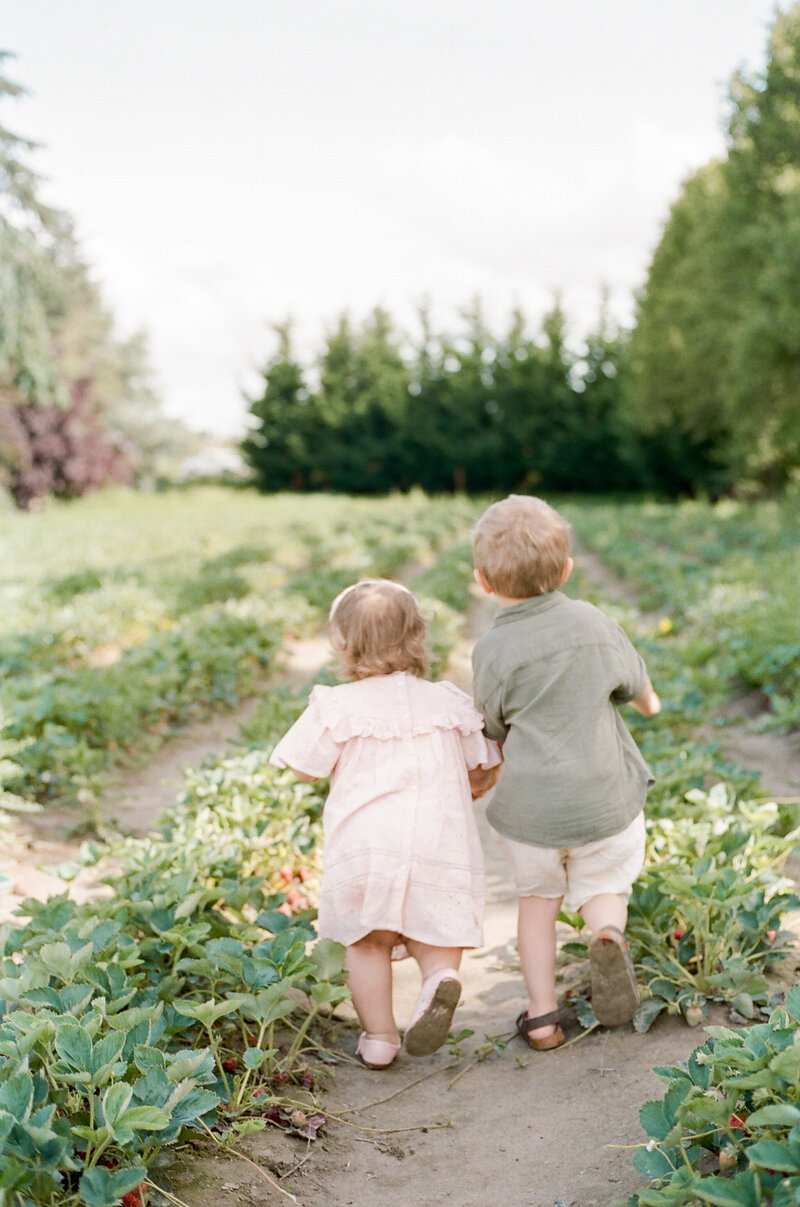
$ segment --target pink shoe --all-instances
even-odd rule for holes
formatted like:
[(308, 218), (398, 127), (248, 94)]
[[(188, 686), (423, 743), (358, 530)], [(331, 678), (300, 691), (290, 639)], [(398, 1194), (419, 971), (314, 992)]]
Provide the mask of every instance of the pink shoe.
[(388, 1067), (394, 1060), (401, 1047), (401, 1041), (391, 1042), (369, 1037), (366, 1032), (362, 1032), (357, 1043), (356, 1054), (368, 1068), (377, 1069)]
[(461, 996), (461, 983), (456, 969), (442, 969), (432, 974), (423, 984), (404, 1036), (404, 1045), (408, 1053), (415, 1056), (427, 1055), (436, 1051), (447, 1039), (455, 1009)]

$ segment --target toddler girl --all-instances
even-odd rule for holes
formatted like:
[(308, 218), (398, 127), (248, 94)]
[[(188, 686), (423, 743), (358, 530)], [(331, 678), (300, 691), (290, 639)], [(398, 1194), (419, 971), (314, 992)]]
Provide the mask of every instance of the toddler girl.
[(354, 1006), (364, 1029), (355, 1050), (367, 1066), (380, 1069), (392, 1063), (401, 1045), (392, 1007), (391, 955), (411, 955), (421, 967), (422, 987), (405, 1034), (405, 1048), (412, 1056), (433, 1053), (446, 1039), (461, 988), (458, 972), (463, 948), (481, 944), (484, 885), (483, 857), (470, 798), (483, 795), (493, 785), (501, 758), (497, 745), (484, 737), (482, 719), (468, 696), (450, 683), (426, 680), (425, 623), (412, 593), (389, 580), (364, 580), (347, 589), (336, 598), (330, 612), (332, 643), (350, 683), (312, 689), (308, 707), (275, 748), (270, 760), (305, 780), (331, 776), (330, 792), (324, 810), (324, 871), (319, 906), (318, 932), (347, 946), (345, 965)]

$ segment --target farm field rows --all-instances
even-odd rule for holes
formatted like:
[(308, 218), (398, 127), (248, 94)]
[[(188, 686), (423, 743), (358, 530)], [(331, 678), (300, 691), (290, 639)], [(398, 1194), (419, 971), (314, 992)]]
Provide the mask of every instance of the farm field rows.
[[(187, 775), (185, 791), (156, 834), (114, 847), (113, 895), (83, 908), (63, 899), (28, 906), (29, 921), (2, 927), (0, 1057), (0, 1202), (112, 1207), (150, 1179), (163, 1151), (191, 1131), (237, 1138), (272, 1122), (312, 1141), (326, 1118), (314, 1079), (333, 1035), (330, 1013), (346, 996), (338, 948), (310, 943), (319, 863), (321, 792), (268, 766), (270, 745), (302, 707), (302, 694), (269, 689), (268, 670), (286, 637), (319, 628), (331, 598), (347, 583), (367, 574), (401, 575), (427, 603), (440, 668), (471, 602), (468, 528), (482, 507), (476, 500), (297, 498), (206, 491), (146, 498), (120, 494), (28, 517), (0, 516), (3, 686), (9, 754), (20, 770), (7, 788), (94, 812), (114, 767), (142, 759), (174, 729), (261, 686), (265, 696), (239, 747)], [(649, 862), (631, 903), (630, 935), (644, 993), (635, 1028), (642, 1034), (663, 1014), (701, 1024), (711, 1005), (725, 1004), (757, 1040), (762, 1081), (737, 1085), (736, 1059), (716, 1062), (714, 1079), (667, 1069), (668, 1104), (642, 1114), (652, 1144), (637, 1153), (642, 1203), (747, 1202), (757, 1182), (765, 1204), (784, 1178), (800, 1187), (793, 1167), (795, 1077), (770, 1065), (793, 1041), (800, 1014), (794, 994), (781, 1006), (769, 974), (793, 942), (780, 916), (798, 904), (780, 869), (796, 842), (794, 807), (766, 800), (752, 771), (728, 765), (714, 742), (698, 743), (694, 735), (742, 685), (757, 687), (771, 706), (761, 723), (785, 729), (795, 724), (799, 524), (792, 514), (767, 505), (737, 510), (569, 501), (564, 507), (581, 540), (641, 591), (642, 613), (578, 577), (573, 587), (616, 615), (642, 651), (666, 706), (657, 726), (629, 719), (659, 780), (649, 805)], [(724, 1200), (703, 1197), (709, 1176), (700, 1158), (729, 1148)], [(583, 1026), (594, 1026), (590, 1003), (579, 994), (572, 1003)], [(779, 590), (764, 590), (764, 567), (782, 567)], [(586, 953), (578, 932), (563, 954), (577, 960)], [(730, 1049), (748, 1045), (733, 1032), (716, 1038)], [(748, 1115), (748, 1130), (729, 1124)]]

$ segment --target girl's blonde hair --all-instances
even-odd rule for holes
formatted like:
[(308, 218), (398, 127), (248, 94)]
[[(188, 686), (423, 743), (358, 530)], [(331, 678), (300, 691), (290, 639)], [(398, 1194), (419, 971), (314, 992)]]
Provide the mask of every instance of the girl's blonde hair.
[(329, 614), (333, 647), (347, 676), (356, 680), (403, 670), (423, 678), (428, 672), (428, 656), (425, 647), (425, 622), (414, 595), (400, 584), (385, 579), (366, 579), (344, 590), (334, 601)]
[(545, 501), (534, 496), (509, 495), (506, 499), (491, 505), (480, 519), (473, 532), (474, 563), (496, 593), (511, 599), (524, 599), (556, 590), (561, 583), (566, 562), (570, 554), (570, 530), (568, 522)]

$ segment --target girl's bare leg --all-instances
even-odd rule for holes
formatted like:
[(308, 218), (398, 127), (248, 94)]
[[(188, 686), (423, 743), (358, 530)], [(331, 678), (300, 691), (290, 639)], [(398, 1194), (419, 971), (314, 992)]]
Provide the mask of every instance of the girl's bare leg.
[(413, 1056), (429, 1055), (438, 1049), (447, 1039), (455, 1010), (462, 994), (458, 971), (462, 954), (462, 948), (435, 947), (415, 940), (406, 940), (406, 949), (419, 965), (422, 977), (422, 985), (405, 1032), (404, 1043), (407, 1052)]
[[(519, 898), (518, 933), (518, 945), (522, 970), (529, 996), (528, 1018), (534, 1018), (551, 1013), (557, 1008), (555, 983), (556, 943), (555, 925), (563, 898), (551, 898), (528, 896)], [(549, 1024), (528, 1032), (534, 1038), (543, 1038), (554, 1034), (557, 1025)]]
[(463, 949), (455, 948), (436, 947), (414, 940), (406, 940), (405, 945), (409, 954), (419, 965), (423, 981), (427, 980), (433, 974), (444, 969), (459, 970)]
[(393, 1014), (391, 957), (392, 949), (400, 938), (395, 932), (373, 931), (362, 939), (348, 947), (345, 956), (345, 969), (354, 1007), (368, 1037), (394, 1043), (399, 1041), (399, 1036)]

